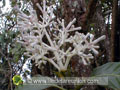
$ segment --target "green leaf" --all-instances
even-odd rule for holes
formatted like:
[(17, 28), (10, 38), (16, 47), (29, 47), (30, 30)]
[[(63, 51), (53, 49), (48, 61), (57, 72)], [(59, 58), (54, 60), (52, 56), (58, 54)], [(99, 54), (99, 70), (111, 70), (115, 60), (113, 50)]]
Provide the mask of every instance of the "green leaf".
[(18, 56), (20, 55), (15, 55), (13, 56), (13, 60), (16, 64), (18, 62), (20, 57)]
[(92, 76), (97, 77), (108, 77), (108, 86), (106, 86), (115, 90), (118, 89), (116, 90), (120, 90), (120, 62), (110, 62), (106, 64), (105, 64), (94, 69), (92, 73)]
[(11, 5), (13, 8), (16, 4), (16, 1), (12, 1)]
[(3, 43), (4, 41), (4, 36), (2, 35), (0, 35), (0, 43)]
[(93, 27), (95, 26), (95, 23), (91, 23), (90, 26)]
[[(24, 85), (16, 87), (16, 89), (14, 90), (42, 90), (50, 87), (54, 87), (58, 88), (62, 90), (66, 90), (65, 89), (55, 84), (44, 84), (36, 83), (32, 83), (36, 80), (39, 80), (39, 81), (42, 80), (40, 81), (44, 80), (48, 81), (46, 80), (53, 80), (51, 78), (42, 76), (40, 75), (36, 75), (38, 76), (32, 77), (32, 82), (30, 81), (26, 81), (28, 82), (24, 84)], [(36, 82), (37, 82), (37, 81), (36, 81)]]

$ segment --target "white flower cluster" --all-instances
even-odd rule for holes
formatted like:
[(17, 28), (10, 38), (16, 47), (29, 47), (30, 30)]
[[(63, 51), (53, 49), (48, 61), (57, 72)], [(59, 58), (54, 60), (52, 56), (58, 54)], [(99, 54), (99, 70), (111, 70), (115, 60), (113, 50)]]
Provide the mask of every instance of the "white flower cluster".
[[(76, 55), (77, 55), (81, 58), (82, 62), (86, 65), (90, 63), (90, 61), (89, 60), (93, 58), (93, 55), (91, 53), (92, 50), (94, 54), (98, 54), (98, 52), (96, 49), (100, 47), (96, 45), (99, 41), (100, 41), (106, 38), (105, 37), (104, 35), (99, 38), (95, 40), (94, 39), (94, 35), (93, 35), (89, 33), (86, 35), (83, 34), (76, 31), (81, 29), (81, 27), (74, 27), (74, 25), (73, 25), (76, 20), (77, 19), (73, 19), (67, 26), (65, 26), (63, 18), (62, 20), (58, 19), (55, 21), (53, 18), (53, 10), (52, 6), (47, 6), (45, 0), (43, 0), (43, 7), (41, 7), (38, 3), (37, 5), (38, 7), (41, 11), (43, 15), (40, 15), (42, 21), (38, 21), (36, 13), (31, 7), (29, 11), (30, 15), (27, 15), (22, 12), (20, 12), (20, 14), (18, 16), (19, 21), (18, 22), (18, 26), (20, 30), (20, 38), (22, 38), (17, 41), (21, 43), (25, 46), (27, 52), (25, 54), (30, 57), (29, 59), (35, 60), (36, 65), (40, 66), (42, 62), (43, 63), (46, 63), (47, 60), (49, 62), (60, 71), (67, 70), (67, 68), (72, 57)], [(71, 36), (70, 33), (71, 32), (72, 32), (75, 31), (77, 32), (75, 34)]]

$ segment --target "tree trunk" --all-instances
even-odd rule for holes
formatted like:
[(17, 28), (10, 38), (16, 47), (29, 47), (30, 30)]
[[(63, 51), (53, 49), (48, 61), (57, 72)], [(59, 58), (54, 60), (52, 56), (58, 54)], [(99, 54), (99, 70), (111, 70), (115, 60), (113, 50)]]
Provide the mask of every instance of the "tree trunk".
[[(117, 14), (116, 17), (116, 24), (115, 22), (116, 25), (115, 30), (116, 28), (115, 33), (115, 37), (114, 35), (115, 39), (114, 41), (115, 45), (115, 54), (114, 58), (115, 56), (114, 60), (116, 61), (120, 61), (120, 3), (119, 4), (118, 3), (117, 0), (114, 1), (115, 5), (116, 3), (117, 5), (116, 4), (116, 9), (115, 13)], [(120, 0), (118, 0), (119, 1), (120, 2), (120, 1)], [(116, 1), (117, 2), (115, 3), (115, 2)]]
[[(116, 31), (117, 33), (117, 29), (119, 32), (118, 28), (119, 30), (120, 25), (119, 27), (118, 25), (120, 21), (117, 22), (118, 16), (117, 17), (118, 11), (118, 0), (114, 0), (113, 3), (112, 17), (112, 24), (111, 37), (111, 57), (112, 61), (116, 61), (117, 57), (118, 54), (114, 52), (117, 52), (118, 51), (116, 47), (117, 47), (117, 44), (118, 40), (116, 43), (116, 41), (119, 36), (115, 36), (117, 35)], [(116, 55), (115, 56), (115, 54), (116, 54)]]

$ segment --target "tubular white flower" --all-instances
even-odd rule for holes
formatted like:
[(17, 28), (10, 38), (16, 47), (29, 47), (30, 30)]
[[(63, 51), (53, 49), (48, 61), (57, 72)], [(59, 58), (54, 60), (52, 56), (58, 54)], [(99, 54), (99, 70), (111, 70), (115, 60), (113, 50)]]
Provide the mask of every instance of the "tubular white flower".
[(97, 39), (93, 41), (93, 44), (95, 44), (102, 40), (103, 40), (107, 37), (104, 35), (102, 36)]
[[(24, 53), (31, 58), (28, 58), (36, 61), (35, 62), (37, 66), (41, 66), (42, 62), (44, 65), (46, 62), (47, 61), (51, 63), (57, 70), (62, 71), (67, 70), (67, 68), (72, 57), (76, 55), (77, 55), (81, 58), (80, 60), (86, 65), (90, 63), (90, 59), (94, 58), (93, 57), (92, 53), (91, 55), (91, 50), (95, 53), (93, 54), (98, 54), (98, 52), (96, 49), (100, 47), (95, 45), (101, 40), (105, 39), (105, 37), (104, 35), (99, 38), (95, 40), (94, 39), (94, 35), (93, 35), (89, 33), (86, 35), (82, 33), (77, 32), (76, 30), (80, 30), (82, 28), (80, 27), (74, 27), (73, 23), (74, 24), (76, 20), (77, 19), (73, 19), (66, 27), (64, 23), (65, 22), (63, 18), (62, 21), (58, 18), (57, 21), (53, 20), (52, 15), (53, 17), (53, 11), (52, 6), (47, 6), (45, 0), (43, 0), (43, 7), (38, 4), (37, 5), (38, 7), (41, 11), (43, 15), (39, 17), (41, 17), (42, 21), (38, 21), (37, 18), (37, 16), (34, 10), (33, 9), (29, 10), (30, 14), (31, 15), (27, 15), (22, 12), (21, 11), (19, 15), (18, 13), (18, 28), (20, 29), (20, 33), (21, 33), (19, 37), (23, 39), (18, 40), (18, 42), (22, 43), (24, 47), (25, 47), (27, 52)], [(71, 37), (69, 32), (73, 32), (71, 31), (76, 31), (75, 35), (72, 36)], [(50, 53), (51, 51), (53, 55), (51, 60), (51, 57), (47, 57), (46, 55)], [(65, 48), (67, 44), (71, 44), (71, 46), (69, 45), (68, 48)], [(46, 37), (46, 41), (44, 41), (43, 37)], [(85, 52), (87, 51), (88, 53), (86, 54)], [(50, 10), (52, 11), (50, 12), (49, 10)], [(48, 9), (46, 8), (50, 8)], [(54, 33), (51, 33), (52, 32)]]

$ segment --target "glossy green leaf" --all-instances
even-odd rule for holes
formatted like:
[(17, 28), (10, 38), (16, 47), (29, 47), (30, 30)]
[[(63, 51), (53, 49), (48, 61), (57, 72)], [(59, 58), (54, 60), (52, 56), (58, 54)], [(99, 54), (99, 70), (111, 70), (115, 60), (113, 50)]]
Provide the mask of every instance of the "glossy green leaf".
[(110, 62), (108, 63), (98, 67), (97, 68), (93, 70), (92, 75), (92, 76), (99, 77), (108, 77), (108, 86), (106, 86), (115, 90), (120, 90), (120, 62)]
[[(44, 84), (36, 83), (33, 81), (37, 80), (41, 81), (39, 80), (43, 81), (41, 80), (47, 80), (45, 81), (49, 80), (53, 80), (51, 78), (42, 76), (40, 75), (36, 75), (38, 76), (32, 77), (32, 81), (26, 81), (28, 82), (24, 84), (17, 87), (16, 88), (15, 90), (43, 90), (50, 87), (54, 87), (58, 88), (62, 90), (66, 90), (65, 89), (55, 84)], [(38, 81), (36, 81), (36, 82), (37, 82)]]

